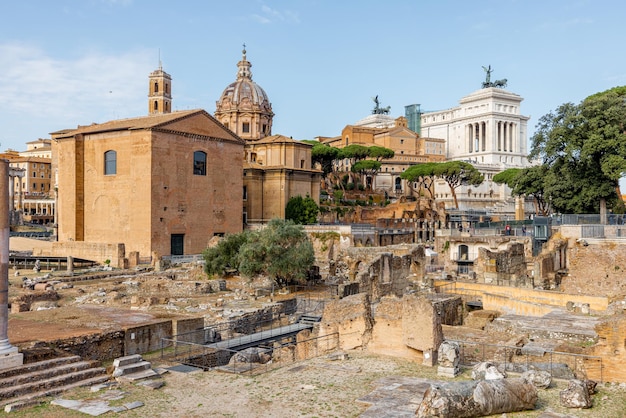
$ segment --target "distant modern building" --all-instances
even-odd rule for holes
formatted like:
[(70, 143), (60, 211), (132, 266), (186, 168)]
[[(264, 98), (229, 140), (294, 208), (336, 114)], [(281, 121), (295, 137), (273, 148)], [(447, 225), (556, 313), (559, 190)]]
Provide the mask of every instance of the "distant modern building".
[(150, 75), (149, 88), (149, 116), (117, 120), (52, 133), (52, 153), (58, 191), (58, 241), (75, 243), (123, 243), (126, 254), (136, 252), (142, 257), (193, 254), (200, 254), (213, 236), (241, 232), (243, 227), (243, 216), (241, 192), (243, 188), (242, 161), (244, 141), (202, 109), (171, 112), (171, 77), (160, 69)]
[(236, 81), (226, 87), (216, 104), (215, 118), (245, 141), (243, 180), (243, 205), (245, 224), (264, 223), (274, 218), (284, 218), (286, 205), (290, 198), (299, 195), (303, 197), (309, 196), (319, 203), (321, 171), (312, 167), (311, 150), (313, 146), (282, 135), (272, 135), (273, 112), (271, 104), (265, 91), (252, 80), (251, 64), (246, 57), (245, 48), (242, 52), (242, 59), (237, 63), (238, 69)]

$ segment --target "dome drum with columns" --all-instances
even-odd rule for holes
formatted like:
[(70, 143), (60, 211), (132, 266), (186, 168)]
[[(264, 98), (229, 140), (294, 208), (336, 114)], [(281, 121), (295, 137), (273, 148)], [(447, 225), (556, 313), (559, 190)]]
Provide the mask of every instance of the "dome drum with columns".
[(246, 51), (244, 46), (242, 60), (238, 62), (237, 80), (226, 87), (216, 105), (215, 117), (224, 125), (246, 141), (255, 141), (271, 135), (273, 113), (271, 104), (265, 91), (253, 81), (250, 69), (252, 65), (246, 58)]

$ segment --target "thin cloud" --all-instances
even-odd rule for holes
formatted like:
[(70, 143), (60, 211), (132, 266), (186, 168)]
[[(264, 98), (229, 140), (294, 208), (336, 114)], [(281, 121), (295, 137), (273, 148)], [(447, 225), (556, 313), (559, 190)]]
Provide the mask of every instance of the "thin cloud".
[(260, 13), (254, 13), (250, 15), (252, 19), (262, 24), (269, 24), (281, 22), (296, 24), (300, 23), (299, 14), (296, 12), (289, 10), (285, 10), (283, 11), (272, 8), (264, 3), (260, 3), (261, 7)]
[[(95, 52), (68, 60), (52, 58), (36, 46), (17, 43), (0, 43), (0, 66), (4, 71), (4, 76), (0, 78), (0, 124), (3, 118), (10, 118), (14, 121), (24, 119), (23, 127), (37, 123), (45, 133), (62, 123), (67, 127), (94, 122), (102, 122), (122, 116), (127, 117), (141, 114), (145, 105), (145, 77), (151, 70), (149, 63), (153, 62), (154, 51), (145, 50), (128, 52), (121, 55), (109, 55)], [(20, 134), (12, 131), (12, 135)]]

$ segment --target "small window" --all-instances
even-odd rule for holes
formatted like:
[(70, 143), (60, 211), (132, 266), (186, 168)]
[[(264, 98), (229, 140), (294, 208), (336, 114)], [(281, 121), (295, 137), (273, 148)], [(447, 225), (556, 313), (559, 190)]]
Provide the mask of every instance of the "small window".
[(37, 185), (37, 183), (33, 183), (32, 190), (35, 191), (36, 191)]
[(243, 186), (243, 200), (247, 200), (247, 186)]
[(154, 101), (153, 107), (154, 111), (158, 111), (158, 101)]
[(194, 175), (206, 175), (206, 153), (202, 151), (195, 151), (194, 154), (194, 160), (193, 171)]
[(155, 82), (154, 85), (154, 93), (158, 93), (159, 91), (159, 87), (158, 82)]
[(32, 177), (37, 177), (37, 174), (34, 170), (32, 173)]
[(243, 122), (242, 127), (242, 132), (245, 133), (249, 133), (250, 131), (250, 124), (247, 122)]
[(116, 151), (111, 150), (104, 152), (104, 174), (107, 175), (115, 175), (116, 173)]

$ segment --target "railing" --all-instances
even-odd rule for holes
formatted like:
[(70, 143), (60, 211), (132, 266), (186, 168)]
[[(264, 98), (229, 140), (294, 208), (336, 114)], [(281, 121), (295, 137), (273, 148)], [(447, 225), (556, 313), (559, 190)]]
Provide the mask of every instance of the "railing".
[(457, 253), (455, 258), (454, 261), (459, 262), (471, 262), (475, 261), (478, 257), (478, 253), (472, 252), (466, 252), (462, 253)]
[(195, 255), (178, 255), (162, 256), (163, 260), (170, 261), (171, 264), (183, 264), (187, 263), (200, 262), (204, 261), (203, 257), (200, 253)]
[(469, 367), (481, 362), (489, 361), (501, 365), (505, 371), (521, 373), (529, 369), (544, 370), (549, 372), (553, 378), (574, 379), (592, 379), (603, 383), (603, 366), (601, 357), (570, 353), (553, 351), (546, 349), (537, 349), (484, 343), (455, 340), (448, 340), (458, 344), (460, 351), (460, 364)]
[(10, 232), (10, 237), (18, 237), (37, 238), (48, 238), (53, 234), (49, 231), (42, 231), (38, 232)]
[(284, 343), (277, 342), (269, 346), (258, 346), (239, 351), (224, 348), (218, 349), (201, 344), (181, 341), (171, 338), (161, 338), (161, 360), (177, 362), (207, 370), (217, 369), (238, 374), (258, 375), (295, 362), (313, 358), (336, 351), (339, 347), (339, 333), (333, 333), (326, 335), (307, 339), (296, 342), (292, 339)]
[(426, 265), (425, 268), (425, 272), (427, 273), (431, 273), (442, 272), (445, 268), (445, 266), (443, 265)]

